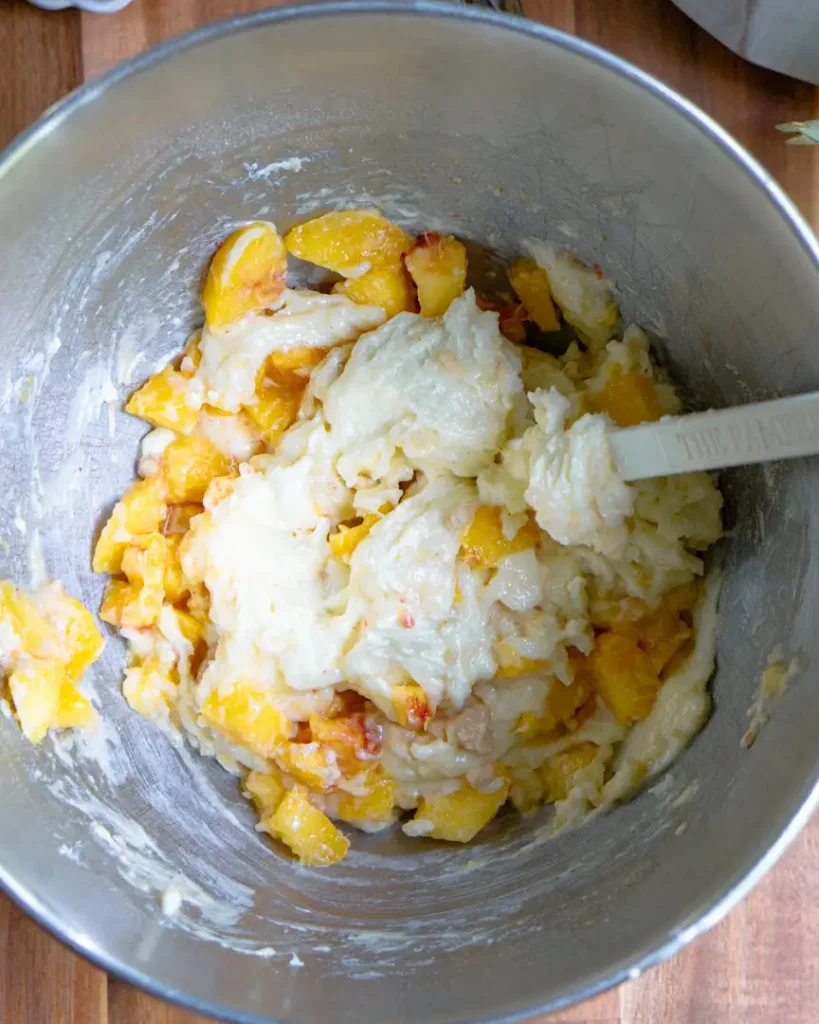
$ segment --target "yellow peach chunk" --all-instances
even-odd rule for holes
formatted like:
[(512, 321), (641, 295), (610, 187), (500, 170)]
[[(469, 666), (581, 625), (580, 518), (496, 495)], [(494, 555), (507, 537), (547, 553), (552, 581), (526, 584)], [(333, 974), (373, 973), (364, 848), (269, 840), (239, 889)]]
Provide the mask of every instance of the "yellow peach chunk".
[(520, 259), (509, 268), (508, 273), (510, 284), (531, 318), (541, 330), (549, 332), (560, 330), (560, 325), (556, 309), (552, 298), (550, 281), (547, 272), (532, 259)]
[(345, 774), (352, 775), (364, 770), (368, 764), (377, 759), (381, 752), (381, 741), (380, 730), (373, 725), (368, 715), (363, 712), (356, 712), (332, 718), (327, 718), (314, 714), (308, 717), (312, 740), (333, 752), (336, 764)]
[(179, 371), (183, 376), (191, 378), (200, 365), (202, 356), (200, 346), (202, 330), (198, 328), (189, 338), (183, 351), (183, 355), (180, 361)]
[(281, 802), (287, 791), (282, 781), (278, 768), (274, 767), (271, 772), (251, 771), (243, 782), (243, 791), (252, 801), (257, 813), (261, 817), (273, 814)]
[(0, 625), (8, 625), (11, 635), (7, 639), (16, 654), (24, 653), (44, 657), (52, 656), (56, 657), (59, 653), (59, 644), (57, 634), (41, 615), (31, 598), (18, 589), (9, 581), (1, 581), (0, 586)]
[(540, 715), (534, 715), (530, 712), (525, 712), (516, 726), (515, 732), (527, 739), (548, 734), (567, 721), (589, 700), (593, 692), (591, 681), (586, 673), (577, 673), (573, 681), (567, 686), (558, 679), (553, 677)]
[(501, 509), (496, 506), (481, 506), (476, 511), (471, 522), (464, 532), (461, 543), (461, 554), (472, 565), (479, 567), (495, 566), (503, 557), (536, 546), (541, 539), (541, 531), (532, 517), (528, 517), (526, 523), (520, 527), (511, 539), (504, 534)]
[(629, 726), (645, 718), (652, 709), (661, 685), (661, 681), (648, 654), (631, 638), (612, 633), (603, 633), (597, 638), (594, 649), (588, 660), (588, 665), (596, 691), (620, 723)]
[(574, 779), (577, 772), (591, 764), (596, 757), (598, 748), (594, 743), (585, 742), (553, 756), (546, 761), (541, 770), (545, 786), (546, 799), (550, 802), (554, 802), (566, 799), (574, 785)]
[(123, 686), (123, 694), (130, 707), (147, 719), (162, 722), (166, 720), (171, 706), (175, 702), (178, 685), (178, 677), (175, 670), (163, 664), (158, 657), (152, 655), (139, 664), (132, 666), (126, 670)]
[(246, 683), (236, 682), (230, 688), (213, 690), (205, 699), (200, 709), (201, 716), (209, 726), (238, 745), (246, 748), (261, 757), (271, 757), (284, 745), (291, 733), (291, 723), (279, 709), (273, 704), (269, 695)]
[(134, 538), (134, 544), (125, 550), (122, 560), (122, 568), (128, 579), (112, 579), (106, 588), (99, 614), (101, 619), (120, 628), (145, 628), (157, 622), (162, 607), (164, 596), (164, 564), (166, 553), (166, 540), (160, 533)]
[(225, 455), (207, 438), (197, 435), (182, 437), (168, 445), (163, 454), (161, 464), (161, 477), (165, 484), (169, 503), (201, 502), (210, 483), (214, 478), (226, 475), (231, 468), (231, 460)]
[(302, 743), (288, 743), (278, 746), (274, 757), (282, 769), (312, 789), (321, 790), (328, 790), (337, 784), (341, 776), (334, 751), (316, 742)]
[(181, 600), (189, 590), (189, 586), (182, 569), (179, 555), (179, 551), (184, 535), (179, 533), (165, 535), (166, 545), (166, 551), (163, 578), (163, 586), (165, 599), (169, 604), (174, 604)]
[(108, 583), (104, 592), (99, 612), (100, 619), (119, 628), (122, 628), (123, 613), (126, 606), (130, 605), (136, 596), (136, 589), (127, 580), (119, 579), (112, 579)]
[(311, 804), (305, 793), (296, 787), (288, 792), (272, 815), (261, 822), (261, 828), (290, 848), (304, 865), (325, 866), (343, 859), (349, 847), (349, 841), (323, 812)]
[(493, 819), (508, 797), (510, 783), (498, 777), (498, 789), (490, 793), (478, 791), (466, 782), (460, 790), (448, 795), (421, 799), (413, 822), (423, 826), (425, 831), (417, 833), (433, 838), (453, 842), (468, 843)]
[(348, 564), (353, 553), (357, 547), (365, 538), (382, 516), (372, 513), (366, 515), (359, 524), (351, 526), (341, 524), (336, 531), (328, 536), (328, 542), (332, 553), (335, 557)]
[(37, 658), (24, 654), (19, 659), (8, 679), (10, 695), (23, 733), (28, 740), (35, 744), (42, 740), (50, 728), (55, 727), (60, 707), (60, 693), (65, 680), (64, 665), (56, 659)]
[(193, 430), (198, 418), (200, 401), (191, 393), (189, 378), (171, 367), (167, 367), (153, 376), (137, 391), (129, 399), (125, 407), (125, 411), (142, 419), (156, 427), (163, 427), (182, 434), (188, 434)]
[(512, 304), (501, 299), (492, 299), (481, 296), (476, 296), (476, 303), (479, 309), (498, 313), (498, 327), (502, 335), (508, 340), (514, 343), (523, 345), (526, 340), (526, 331), (525, 324), (529, 317), (527, 312), (521, 303)]
[(402, 312), (408, 311), (412, 312), (417, 309), (416, 293), (412, 279), (402, 263), (391, 267), (375, 268), (356, 278), (352, 278), (336, 284), (333, 289), (333, 293), (345, 295), (358, 304), (380, 307), (384, 310), (388, 319)]
[(619, 374), (611, 377), (600, 391), (587, 393), (584, 398), (592, 412), (607, 413), (618, 427), (629, 427), (644, 422), (653, 422), (661, 418), (663, 411), (659, 396), (651, 378), (642, 374)]
[(296, 346), (286, 349), (270, 353), (265, 362), (265, 368), (268, 373), (275, 371), (301, 371), (304, 377), (325, 358), (330, 349), (326, 348), (303, 346)]
[(592, 619), (594, 626), (632, 639), (647, 653), (657, 674), (663, 673), (678, 651), (684, 648), (692, 637), (692, 630), (680, 613), (690, 612), (697, 600), (697, 587), (691, 584), (684, 584), (666, 593), (657, 608), (650, 608), (644, 601), (634, 598), (625, 598), (615, 602), (598, 602), (593, 609)]
[(119, 625), (123, 628), (145, 628), (157, 622), (164, 599), (164, 570), (168, 543), (163, 535), (156, 533), (142, 537), (135, 538), (134, 543), (126, 549), (122, 559), (122, 569), (131, 588), (130, 599), (123, 605)]
[(405, 259), (406, 265), (416, 285), (421, 316), (436, 317), (444, 314), (452, 301), (462, 294), (465, 286), (467, 267), (467, 256), (465, 246), (452, 236), (444, 236), (434, 231), (421, 235)]
[(89, 700), (80, 692), (72, 681), (65, 676), (61, 684), (59, 693), (58, 710), (53, 725), (57, 728), (91, 728), (96, 726), (98, 719), (97, 713)]
[(335, 816), (365, 831), (377, 831), (392, 824), (395, 818), (396, 784), (392, 780), (379, 775), (369, 792), (361, 797), (344, 792), (339, 795), (335, 808)]
[(285, 245), (274, 225), (268, 222), (258, 221), (237, 230), (224, 241), (211, 261), (202, 295), (202, 299), (207, 325), (217, 330), (232, 323), (251, 311), (263, 309), (275, 302), (285, 288), (287, 261)]
[(179, 630), (184, 638), (193, 646), (203, 642), (205, 638), (205, 624), (196, 618), (188, 612), (178, 608), (172, 609)]
[(405, 728), (417, 730), (424, 728), (427, 721), (433, 713), (426, 693), (418, 683), (403, 683), (394, 685), (390, 688), (390, 699), (392, 700), (397, 721)]
[(530, 814), (546, 800), (546, 783), (541, 769), (516, 766), (506, 769), (509, 775), (510, 783), (509, 800), (518, 812), (524, 815)]
[(254, 404), (243, 407), (267, 445), (274, 447), (284, 433), (296, 420), (305, 390), (307, 379), (293, 371), (269, 370), (265, 369), (264, 375), (257, 384)]
[(294, 228), (284, 237), (287, 250), (296, 257), (336, 272), (345, 277), (356, 277), (373, 268), (393, 266), (399, 263), (403, 254), (409, 251), (413, 244), (412, 238), (374, 209), (356, 209), (328, 213)]
[(661, 675), (674, 657), (692, 637), (694, 631), (675, 613), (664, 613), (660, 612), (649, 620), (642, 631), (639, 640), (640, 647), (645, 651), (657, 676)]
[(502, 640), (495, 645), (495, 653), (498, 664), (495, 676), (500, 679), (513, 679), (531, 675), (542, 674), (548, 666), (548, 662), (543, 660), (529, 658), (521, 655), (508, 641)]
[(192, 520), (204, 511), (203, 504), (192, 502), (176, 505), (172, 505), (168, 507), (165, 521), (162, 530), (166, 537), (177, 534), (184, 535), (190, 527)]
[(59, 584), (54, 583), (42, 589), (35, 598), (37, 610), (56, 636), (60, 658), (64, 663), (67, 679), (72, 682), (78, 680), (99, 655), (104, 644), (104, 640), (96, 625), (93, 615), (78, 601), (65, 592)]
[(203, 627), (207, 625), (210, 620), (210, 596), (205, 584), (198, 583), (190, 588), (190, 592), (186, 600), (186, 605), (188, 613), (196, 620), (201, 623)]
[(134, 483), (116, 505), (110, 518), (102, 530), (94, 551), (92, 567), (95, 572), (114, 573), (120, 571), (122, 556), (132, 540), (137, 536), (151, 533), (160, 529), (165, 519), (167, 509), (164, 480), (157, 476)]

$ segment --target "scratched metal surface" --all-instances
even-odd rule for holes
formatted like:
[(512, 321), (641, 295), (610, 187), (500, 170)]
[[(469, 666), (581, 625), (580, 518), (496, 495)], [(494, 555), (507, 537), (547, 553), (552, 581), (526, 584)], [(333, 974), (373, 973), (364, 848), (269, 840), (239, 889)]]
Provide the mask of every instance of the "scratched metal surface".
[[(604, 265), (617, 283), (625, 314), (654, 328), (660, 350), (702, 405), (726, 404), (818, 386), (819, 352), (807, 342), (819, 324), (816, 263), (795, 230), (734, 156), (665, 99), (616, 69), (509, 23), (501, 30), (475, 16), (463, 23), (442, 8), (412, 19), (398, 11), (360, 14), (351, 6), (347, 17), (256, 21), (256, 29), (210, 38), (117, 82), (25, 145), (0, 171), (7, 200), (0, 211), (0, 337), (6, 348), (0, 376), (0, 470), (12, 493), (0, 512), (0, 536), (16, 538), (9, 554), (13, 576), (26, 578), (32, 546), (13, 526), (16, 510), (39, 526), (47, 569), (93, 606), (102, 586), (87, 570), (95, 525), (131, 478), (139, 426), (119, 412), (135, 352), (145, 352), (135, 379), (179, 347), (197, 318), (197, 286), (213, 245), (236, 221), (270, 212), (282, 226), (314, 210), (370, 198), (407, 226), (441, 226), (512, 255), (522, 235), (547, 236)], [(726, 476), (736, 533), (725, 547), (726, 581), (715, 716), (660, 789), (575, 833), (541, 845), (538, 820), (500, 823), (465, 861), (460, 853), (381, 838), (358, 840), (356, 855), (329, 874), (297, 868), (256, 837), (231, 781), (217, 768), (199, 768), (125, 708), (119, 690), (123, 650), (112, 640), (92, 680), (112, 736), (101, 758), (25, 746), (10, 722), (0, 724), (2, 879), (78, 948), (159, 991), (237, 1014), (308, 1020), (358, 1020), (450, 1020), (509, 1015), (583, 994), (676, 947), (756, 869), (814, 786), (819, 697), (808, 668), (750, 754), (739, 750), (748, 708), (768, 654), (776, 642), (815, 665), (816, 469), (798, 461), (775, 471), (755, 469)], [(175, 922), (161, 918), (157, 898), (164, 881), (182, 875), (214, 904), (192, 899)], [(55, 201), (49, 168), (60, 167), (62, 191)]]

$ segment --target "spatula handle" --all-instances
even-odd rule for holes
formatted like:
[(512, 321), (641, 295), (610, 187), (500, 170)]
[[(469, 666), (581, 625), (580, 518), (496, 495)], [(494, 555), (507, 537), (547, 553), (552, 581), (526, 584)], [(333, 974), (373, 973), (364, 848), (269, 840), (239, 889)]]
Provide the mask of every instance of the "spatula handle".
[(819, 392), (804, 395), (672, 418), (660, 422), (612, 431), (609, 435), (623, 480), (634, 480), (699, 470), (710, 470), (739, 465), (819, 454)]

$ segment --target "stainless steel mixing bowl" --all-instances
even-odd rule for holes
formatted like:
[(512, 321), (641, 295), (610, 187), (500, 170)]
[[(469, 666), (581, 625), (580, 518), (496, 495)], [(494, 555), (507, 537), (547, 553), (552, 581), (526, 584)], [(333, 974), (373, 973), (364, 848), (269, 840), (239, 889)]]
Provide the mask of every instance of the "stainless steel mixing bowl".
[[(0, 376), (3, 573), (22, 581), (42, 567), (95, 607), (103, 584), (88, 571), (95, 526), (132, 477), (141, 424), (121, 413), (121, 401), (132, 385), (179, 348), (198, 317), (197, 288), (214, 244), (238, 222), (267, 215), (284, 227), (312, 212), (370, 200), (407, 226), (439, 226), (512, 254), (523, 235), (547, 236), (606, 268), (618, 285), (625, 316), (655, 327), (661, 350), (699, 405), (723, 405), (819, 387), (819, 278), (814, 237), (765, 173), (712, 122), (657, 82), (599, 50), (534, 24), (448, 5), (354, 3), (268, 12), (213, 27), (160, 47), (67, 99), (14, 145), (0, 167)], [(128, 980), (194, 1008), (244, 1021), (276, 1019), (310, 1022), (511, 1020), (593, 994), (669, 954), (720, 917), (776, 857), (815, 804), (819, 757), (819, 688), (815, 687), (819, 460), (725, 474), (734, 534), (724, 545), (725, 580), (714, 717), (668, 776), (622, 809), (547, 842), (542, 820), (509, 818), (467, 849), (392, 837), (356, 837), (352, 857), (330, 870), (303, 870), (258, 835), (229, 775), (180, 748), (127, 709), (119, 690), (124, 651), (112, 637), (92, 679), (106, 725), (93, 742), (26, 744), (12, 721), (0, 721), (0, 880), (21, 905), (76, 949)], [(769, 653), (778, 642), (807, 665), (750, 752), (740, 748), (748, 711)]]

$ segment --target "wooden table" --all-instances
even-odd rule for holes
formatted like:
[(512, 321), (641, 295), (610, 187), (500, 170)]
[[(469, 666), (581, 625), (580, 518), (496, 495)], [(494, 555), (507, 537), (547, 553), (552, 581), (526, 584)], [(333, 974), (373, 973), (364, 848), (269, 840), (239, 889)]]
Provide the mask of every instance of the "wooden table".
[[(547, 1019), (553, 1024), (815, 1024), (819, 1015), (819, 820), (815, 818), (776, 868), (726, 920), (671, 961), (610, 993)], [(816, 228), (819, 224), (819, 153), (814, 149), (786, 146), (774, 124), (817, 117), (817, 89), (743, 63), (685, 19), (667, 0), (527, 0), (528, 15), (605, 46), (658, 76), (704, 108), (753, 152), (781, 182)], [(19, 0), (3, 0), (0, 9), (0, 147), (70, 89), (165, 37), (223, 17), (267, 6), (263, 0), (136, 0), (119, 15), (98, 16), (72, 11), (45, 14)], [(0, 1020), (6, 1024), (190, 1024), (203, 1020), (158, 1002), (114, 980), (63, 948), (0, 896)]]

